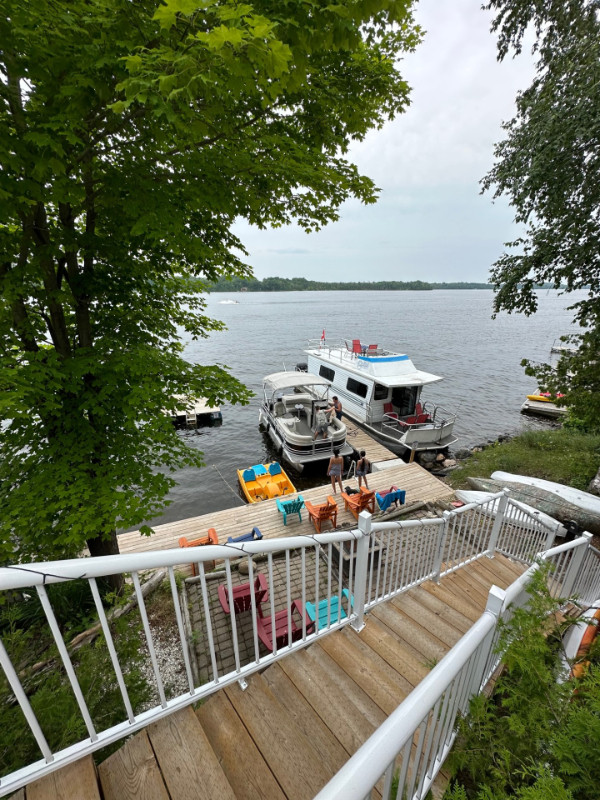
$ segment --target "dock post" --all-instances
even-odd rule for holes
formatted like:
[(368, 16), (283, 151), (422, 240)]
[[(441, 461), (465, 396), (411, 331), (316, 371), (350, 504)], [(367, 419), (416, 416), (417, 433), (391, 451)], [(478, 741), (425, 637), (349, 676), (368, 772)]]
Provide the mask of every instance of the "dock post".
[(359, 530), (361, 535), (356, 544), (357, 548), (357, 552), (355, 566), (355, 575), (353, 597), (354, 595), (354, 608), (355, 616), (351, 624), (356, 631), (360, 631), (364, 626), (364, 613), (366, 597), (366, 590), (368, 569), (369, 553), (371, 542), (371, 516), (368, 512), (364, 511), (359, 514), (358, 520)]

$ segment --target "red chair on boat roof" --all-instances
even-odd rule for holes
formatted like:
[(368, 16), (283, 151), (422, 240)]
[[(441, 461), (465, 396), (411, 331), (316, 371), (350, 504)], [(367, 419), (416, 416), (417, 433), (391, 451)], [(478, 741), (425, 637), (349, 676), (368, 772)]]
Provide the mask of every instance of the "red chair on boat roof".
[(359, 339), (353, 339), (352, 342), (352, 353), (355, 353), (362, 354), (362, 347), (361, 343)]
[(378, 344), (369, 344), (368, 347), (368, 353), (370, 353), (372, 354), (378, 350)]

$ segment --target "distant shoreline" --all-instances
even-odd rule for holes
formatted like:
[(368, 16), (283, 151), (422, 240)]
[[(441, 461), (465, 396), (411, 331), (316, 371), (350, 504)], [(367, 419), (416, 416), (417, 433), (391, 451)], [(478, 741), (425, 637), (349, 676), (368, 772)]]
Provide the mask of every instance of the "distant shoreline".
[(419, 281), (400, 282), (396, 281), (360, 282), (326, 282), (311, 281), (301, 278), (266, 278), (262, 280), (246, 280), (238, 278), (234, 278), (228, 281), (223, 279), (209, 288), (210, 293), (255, 292), (326, 291), (420, 291), (449, 290), (453, 289), (464, 290), (476, 289), (493, 290), (493, 285), (485, 283), (465, 282), (431, 283)]

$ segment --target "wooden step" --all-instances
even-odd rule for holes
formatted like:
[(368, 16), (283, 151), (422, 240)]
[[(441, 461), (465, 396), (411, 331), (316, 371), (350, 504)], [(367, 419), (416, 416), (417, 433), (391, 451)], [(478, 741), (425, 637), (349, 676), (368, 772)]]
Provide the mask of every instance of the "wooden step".
[(451, 626), (462, 635), (472, 626), (473, 621), (463, 614), (446, 603), (438, 596), (429, 592), (422, 586), (418, 586), (411, 589), (411, 594), (420, 605), (432, 612), (441, 620)]
[(263, 675), (273, 693), (280, 701), (288, 711), (300, 729), (320, 755), (323, 761), (336, 773), (344, 764), (348, 760), (349, 754), (317, 713), (283, 670), (279, 662), (266, 669)]
[[(331, 776), (321, 760), (321, 756), (300, 729), (285, 707), (275, 696), (262, 676), (256, 673), (248, 679), (248, 687), (244, 692), (236, 683), (226, 687), (225, 692), (265, 760), (269, 765), (285, 796), (291, 800), (311, 800), (328, 781)], [(295, 655), (282, 660), (295, 662)]]
[(93, 757), (89, 755), (52, 773), (26, 786), (26, 800), (101, 800)]
[(403, 614), (409, 618), (427, 633), (437, 639), (447, 650), (451, 649), (461, 637), (461, 633), (446, 622), (428, 608), (419, 603), (419, 601), (408, 593), (396, 596), (390, 603)]
[(294, 659), (283, 659), (280, 663), (281, 667), (349, 754), (352, 755), (384, 720), (385, 716), (366, 693), (362, 691), (316, 643), (306, 650), (299, 651)]
[(408, 695), (412, 688), (408, 682), (383, 659), (366, 645), (352, 629), (346, 628), (337, 636), (328, 636), (319, 643), (321, 647), (340, 667), (371, 699), (388, 717)]
[(196, 714), (226, 776), (238, 800), (285, 800), (284, 794), (249, 733), (235, 710), (225, 692), (220, 691), (207, 699), (197, 710)]
[(449, 648), (438, 639), (413, 620), (405, 615), (391, 603), (385, 603), (372, 609), (371, 613), (384, 624), (397, 636), (404, 647), (411, 650), (417, 659), (426, 665), (440, 660), (445, 655)]
[(123, 798), (140, 798), (144, 800), (169, 800), (169, 795), (156, 762), (146, 729), (131, 738), (117, 751), (98, 766), (98, 773), (102, 789), (104, 800), (123, 800)]
[(451, 608), (457, 611), (473, 623), (481, 616), (482, 611), (479, 606), (473, 603), (471, 599), (466, 597), (460, 588), (450, 582), (451, 576), (444, 578), (441, 584), (437, 584), (431, 581), (421, 584), (419, 588), (429, 593), (440, 600), (445, 603)]
[(147, 727), (148, 736), (170, 797), (179, 800), (235, 800), (235, 795), (227, 779), (193, 710), (189, 706)]
[(402, 675), (409, 685), (415, 688), (430, 670), (424, 665), (421, 655), (415, 656), (413, 650), (406, 648), (402, 644), (384, 624), (373, 615), (369, 614), (368, 623), (358, 635), (363, 642)]

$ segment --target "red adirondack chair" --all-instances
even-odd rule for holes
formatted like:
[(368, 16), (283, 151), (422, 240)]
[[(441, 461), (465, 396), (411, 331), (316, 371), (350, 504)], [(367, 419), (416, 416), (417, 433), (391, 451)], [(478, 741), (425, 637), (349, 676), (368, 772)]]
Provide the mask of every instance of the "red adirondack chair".
[(257, 630), (258, 636), (267, 649), (273, 652), (276, 644), (278, 649), (302, 638), (303, 633), (302, 624), (302, 619), (306, 619), (306, 633), (312, 633), (314, 629), (314, 621), (310, 619), (302, 604), (301, 600), (297, 599), (292, 601), (290, 608), (291, 627), (288, 623), (288, 608), (274, 614), (275, 631), (273, 635), (273, 619), (268, 611), (268, 607), (259, 606), (257, 617)]

